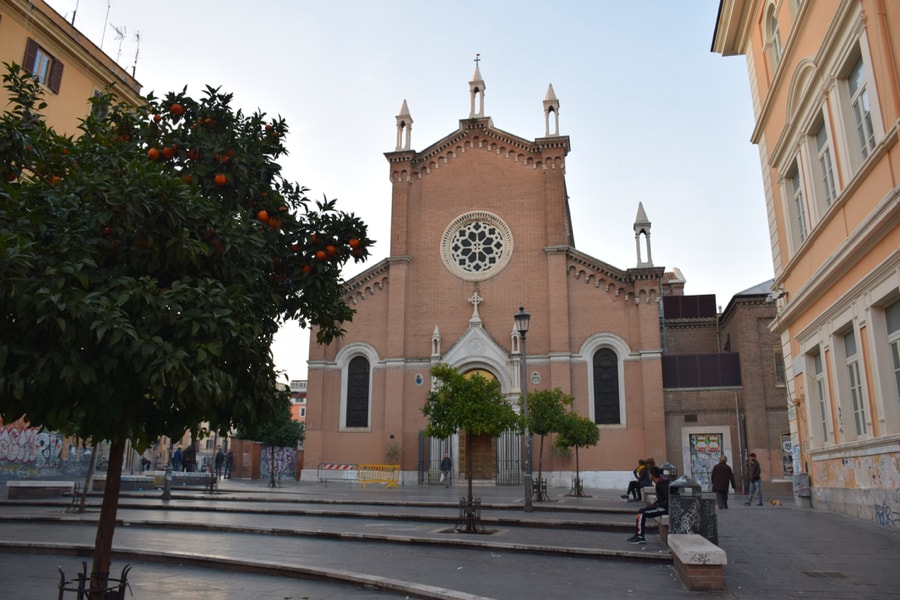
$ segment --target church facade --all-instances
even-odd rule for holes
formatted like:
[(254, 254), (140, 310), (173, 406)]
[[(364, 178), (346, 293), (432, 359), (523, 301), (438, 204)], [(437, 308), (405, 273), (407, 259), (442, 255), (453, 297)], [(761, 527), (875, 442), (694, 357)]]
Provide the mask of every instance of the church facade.
[[(565, 177), (570, 138), (559, 134), (559, 102), (551, 85), (543, 102), (546, 133), (533, 141), (497, 128), (484, 113), (485, 84), (477, 65), (470, 86), (470, 113), (454, 131), (419, 152), (411, 148), (412, 117), (404, 100), (397, 122), (396, 149), (386, 154), (392, 186), (390, 256), (347, 282), (345, 300), (357, 311), (344, 337), (327, 346), (317, 345), (312, 334), (309, 354), (305, 460), (310, 478), (319, 462), (401, 464), (403, 483), (428, 482), (443, 452), (452, 454), (456, 476), (462, 478), (459, 439), (429, 440), (422, 437), (426, 423), (421, 411), (431, 386), (430, 367), (440, 363), (495, 378), (515, 407), (521, 394), (523, 348), (527, 353), (526, 378), (529, 392), (558, 387), (575, 398), (574, 412), (593, 420), (601, 432), (598, 446), (578, 451), (581, 477), (586, 487), (624, 487), (639, 457), (665, 458), (666, 442), (659, 298), (683, 292), (683, 280), (653, 265), (650, 248), (650, 223), (640, 205), (634, 226), (637, 260), (635, 268), (618, 268), (575, 248)], [(473, 450), (474, 478), (500, 481), (505, 471), (521, 471), (519, 438), (506, 436), (476, 443)], [(544, 476), (555, 486), (571, 484), (576, 458), (548, 451), (549, 439), (542, 454)], [(532, 316), (524, 344), (513, 323), (520, 306)], [(537, 472), (539, 440), (535, 438), (533, 461)]]

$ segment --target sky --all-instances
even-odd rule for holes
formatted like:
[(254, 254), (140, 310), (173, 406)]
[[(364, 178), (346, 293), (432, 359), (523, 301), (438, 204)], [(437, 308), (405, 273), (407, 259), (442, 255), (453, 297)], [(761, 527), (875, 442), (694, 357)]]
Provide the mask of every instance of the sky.
[[(654, 266), (679, 269), (686, 279), (685, 294), (713, 294), (723, 308), (735, 294), (774, 277), (758, 151), (749, 141), (754, 124), (745, 58), (721, 56), (710, 51), (719, 0), (621, 2), (617, 0), (461, 0), (437, 4), (399, 0), (273, 0), (254, 2), (231, 0), (49, 0), (51, 6), (102, 49), (137, 77), (145, 92), (161, 96), (186, 87), (196, 98), (208, 84), (234, 94), (235, 107), (285, 117), (291, 130), (286, 142), (290, 154), (282, 163), (286, 177), (310, 188), (310, 198), (336, 198), (339, 209), (360, 215), (376, 243), (367, 264), (347, 266), (346, 279), (386, 258), (389, 247), (391, 186), (385, 153), (396, 148), (396, 117), (405, 99), (413, 119), (411, 148), (420, 151), (453, 132), (469, 113), (469, 87), (477, 53), (485, 87), (485, 112), (497, 128), (531, 140), (545, 135), (542, 99), (551, 83), (559, 100), (559, 134), (571, 136), (566, 175), (576, 249), (623, 270), (637, 265), (633, 226), (640, 202), (652, 224), (650, 241)], [(272, 349), (276, 366), (288, 379), (306, 379), (309, 335), (293, 323), (279, 331)]]

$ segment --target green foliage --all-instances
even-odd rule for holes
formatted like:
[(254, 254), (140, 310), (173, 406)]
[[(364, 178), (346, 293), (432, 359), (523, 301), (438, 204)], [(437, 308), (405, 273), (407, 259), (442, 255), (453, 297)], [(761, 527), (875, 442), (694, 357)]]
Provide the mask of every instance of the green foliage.
[(295, 448), (305, 437), (305, 424), (293, 420), (291, 416), (290, 402), (286, 393), (280, 392), (276, 401), (276, 411), (271, 420), (265, 422), (252, 424), (248, 427), (238, 425), (237, 438), (253, 440), (274, 447), (286, 447)]
[(553, 443), (560, 448), (582, 448), (594, 446), (599, 442), (599, 430), (597, 426), (591, 419), (570, 412), (565, 414), (560, 423), (560, 427)]
[(543, 436), (558, 431), (562, 419), (566, 413), (566, 409), (573, 404), (574, 398), (564, 392), (558, 387), (551, 390), (540, 390), (528, 394), (528, 426), (531, 433)]
[(512, 407), (502, 395), (499, 382), (487, 379), (478, 374), (467, 376), (461, 374), (454, 368), (442, 364), (431, 368), (431, 374), (436, 380), (435, 389), (430, 393), (422, 410), (429, 422), (425, 434), (437, 438), (447, 438), (461, 429), (470, 435), (485, 435), (498, 436), (506, 430), (520, 428), (519, 418)]
[(341, 267), (349, 260), (364, 261), (372, 244), (360, 219), (337, 210), (333, 201), (310, 202), (303, 187), (283, 179), (277, 159), (285, 154), (286, 122), (231, 109), (231, 96), (209, 87), (198, 101), (181, 92), (158, 100), (150, 95), (139, 109), (120, 104), (110, 94), (99, 97), (76, 138), (57, 134), (43, 122), (40, 86), (14, 65), (3, 78), (12, 102), (0, 119), (0, 413), (5, 422), (24, 416), (31, 423), (93, 439), (130, 440), (141, 450), (162, 435), (177, 437), (190, 428), (196, 438), (198, 423), (209, 422), (210, 429), (225, 434), (236, 423), (270, 422), (280, 411), (270, 347), (274, 333), (286, 318), (317, 327), (320, 342), (332, 341), (354, 313), (341, 298)]

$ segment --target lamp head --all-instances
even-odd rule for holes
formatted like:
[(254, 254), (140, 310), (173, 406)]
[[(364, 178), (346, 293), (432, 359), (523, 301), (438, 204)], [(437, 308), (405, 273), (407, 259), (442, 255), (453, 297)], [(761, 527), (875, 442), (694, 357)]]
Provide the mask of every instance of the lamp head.
[(527, 333), (529, 329), (530, 323), (530, 315), (524, 311), (524, 307), (519, 307), (519, 311), (514, 317), (516, 330), (524, 337)]

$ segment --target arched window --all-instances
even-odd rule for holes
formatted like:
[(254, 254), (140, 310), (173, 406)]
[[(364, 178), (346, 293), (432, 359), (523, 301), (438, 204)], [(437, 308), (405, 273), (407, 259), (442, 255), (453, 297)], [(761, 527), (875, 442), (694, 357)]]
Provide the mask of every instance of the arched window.
[(615, 352), (609, 348), (600, 348), (594, 354), (592, 359), (594, 416), (595, 423), (602, 425), (617, 425), (622, 423), (620, 408), (619, 372), (618, 358)]
[(370, 365), (368, 359), (363, 356), (356, 356), (350, 360), (347, 370), (346, 401), (345, 419), (344, 426), (348, 428), (369, 427), (369, 409)]

